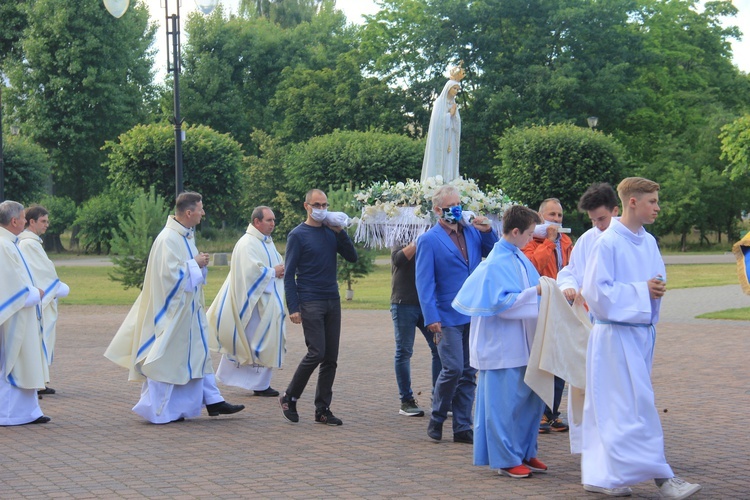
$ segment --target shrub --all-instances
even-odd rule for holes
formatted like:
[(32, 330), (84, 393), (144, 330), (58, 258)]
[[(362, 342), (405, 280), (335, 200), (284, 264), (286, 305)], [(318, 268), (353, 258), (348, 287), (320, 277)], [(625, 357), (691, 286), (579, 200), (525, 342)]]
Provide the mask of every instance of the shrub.
[(52, 164), (45, 150), (27, 137), (10, 135), (5, 137), (5, 141), (3, 145), (4, 171), (5, 182), (4, 189), (5, 198), (20, 202), (25, 205), (38, 201), (45, 192), (45, 188), (50, 180)]
[(419, 177), (424, 153), (424, 142), (401, 135), (378, 132), (347, 132), (337, 131), (332, 134), (316, 137), (295, 146), (287, 157), (287, 187), (291, 196), (301, 197), (311, 188), (326, 189), (330, 185), (338, 186), (352, 182), (358, 187), (377, 181), (387, 180), (395, 182)]
[[(208, 219), (217, 222), (236, 215), (240, 190), (240, 172), (244, 158), (240, 144), (226, 134), (221, 134), (208, 127), (199, 125), (186, 127), (186, 140), (183, 144), (183, 163), (184, 189), (201, 192)], [(168, 200), (173, 200), (175, 189), (174, 132), (170, 124), (137, 125), (119, 137), (119, 142), (106, 142), (105, 149), (109, 151), (106, 163), (114, 186), (119, 190), (156, 188), (156, 193)]]
[(110, 190), (104, 193), (89, 199), (79, 208), (75, 222), (80, 240), (80, 246), (86, 253), (93, 252), (98, 254), (109, 253), (111, 242), (119, 226), (119, 215), (127, 210), (132, 202), (133, 194), (129, 192), (118, 192)]
[(151, 247), (154, 240), (163, 227), (170, 210), (163, 197), (155, 193), (155, 188), (151, 187), (148, 193), (141, 193), (132, 203), (129, 212), (118, 217), (119, 225), (119, 231), (114, 233), (111, 242), (111, 247), (114, 254), (112, 258), (115, 268), (110, 275), (110, 279), (121, 282), (125, 289), (135, 287), (142, 289), (145, 272)]
[(494, 169), (497, 184), (514, 200), (518, 200), (535, 209), (544, 198), (558, 197), (566, 211), (573, 212), (582, 193), (594, 182), (608, 182), (615, 186), (621, 176), (624, 154), (624, 150), (614, 139), (601, 133), (567, 124), (547, 126), (536, 126), (528, 128), (513, 128), (506, 132), (499, 141), (500, 150), (496, 158), (501, 162)]

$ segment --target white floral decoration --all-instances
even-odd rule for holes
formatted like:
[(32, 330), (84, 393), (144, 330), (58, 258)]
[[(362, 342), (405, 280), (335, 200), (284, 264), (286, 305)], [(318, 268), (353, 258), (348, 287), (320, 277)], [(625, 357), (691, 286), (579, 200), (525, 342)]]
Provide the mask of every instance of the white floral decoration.
[[(423, 183), (413, 179), (402, 182), (392, 183), (388, 181), (376, 182), (369, 187), (355, 194), (355, 198), (362, 208), (362, 213), (355, 237), (356, 241), (363, 242), (370, 247), (385, 247), (408, 244), (422, 234), (436, 222), (432, 215), (432, 198), (435, 191), (445, 183), (442, 176), (428, 177)], [(464, 179), (460, 177), (448, 183), (458, 189), (463, 210), (486, 216), (495, 221), (495, 229), (499, 228), (499, 222), (505, 209), (514, 203), (499, 188), (484, 194), (473, 179)]]

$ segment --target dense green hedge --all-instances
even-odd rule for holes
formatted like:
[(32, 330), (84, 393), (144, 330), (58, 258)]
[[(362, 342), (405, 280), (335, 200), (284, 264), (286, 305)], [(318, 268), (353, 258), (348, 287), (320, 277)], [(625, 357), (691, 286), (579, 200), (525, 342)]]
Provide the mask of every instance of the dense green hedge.
[(499, 139), (500, 150), (496, 157), (501, 163), (493, 168), (497, 184), (512, 198), (536, 209), (541, 201), (550, 197), (560, 198), (565, 212), (574, 212), (580, 197), (592, 182), (608, 182), (615, 186), (620, 179), (624, 168), (624, 149), (612, 138), (602, 133), (567, 124), (526, 128), (512, 128)]

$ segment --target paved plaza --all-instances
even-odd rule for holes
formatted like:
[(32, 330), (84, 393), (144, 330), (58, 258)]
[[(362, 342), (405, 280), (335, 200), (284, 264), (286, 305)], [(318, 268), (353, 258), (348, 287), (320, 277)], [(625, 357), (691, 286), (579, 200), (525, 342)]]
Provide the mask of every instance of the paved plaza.
[[(252, 397), (242, 390), (222, 387), (226, 400), (247, 405), (246, 411), (231, 416), (207, 417), (161, 426), (148, 424), (129, 410), (139, 397), (139, 384), (127, 382), (127, 372), (105, 359), (102, 354), (127, 311), (126, 307), (63, 306), (60, 315), (57, 352), (50, 385), (59, 392), (40, 401), (44, 413), (53, 418), (49, 424), (0, 428), (0, 498), (321, 498), (325, 497), (514, 498), (605, 498), (582, 492), (578, 457), (568, 454), (568, 434), (541, 435), (538, 456), (550, 466), (550, 472), (521, 480), (502, 477), (487, 468), (473, 466), (471, 446), (451, 442), (450, 421), (446, 422), (447, 440), (437, 444), (426, 437), (427, 418), (399, 416), (399, 401), (392, 367), (394, 344), (390, 314), (386, 311), (345, 311), (340, 359), (332, 411), (344, 420), (343, 427), (329, 427), (313, 423), (313, 385), (309, 385), (298, 405), (302, 420), (296, 425), (284, 421), (275, 398)], [(667, 458), (677, 474), (705, 486), (697, 498), (750, 498), (750, 444), (747, 415), (750, 408), (750, 322), (681, 321), (675, 311), (659, 328), (653, 381), (666, 437)], [(429, 354), (426, 344), (418, 338), (413, 359), (413, 387), (422, 406), (430, 406)], [(300, 326), (290, 324), (286, 367), (275, 374), (272, 386), (283, 391), (305, 349)], [(634, 486), (634, 498), (656, 498), (656, 488), (649, 482)]]

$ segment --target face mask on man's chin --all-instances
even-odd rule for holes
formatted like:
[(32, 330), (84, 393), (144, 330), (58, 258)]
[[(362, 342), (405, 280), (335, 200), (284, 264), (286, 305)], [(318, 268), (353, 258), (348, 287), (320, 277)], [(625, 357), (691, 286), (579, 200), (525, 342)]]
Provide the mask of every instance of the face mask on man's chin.
[(311, 218), (317, 222), (323, 222), (326, 218), (328, 212), (327, 209), (317, 209), (313, 208), (311, 214)]

